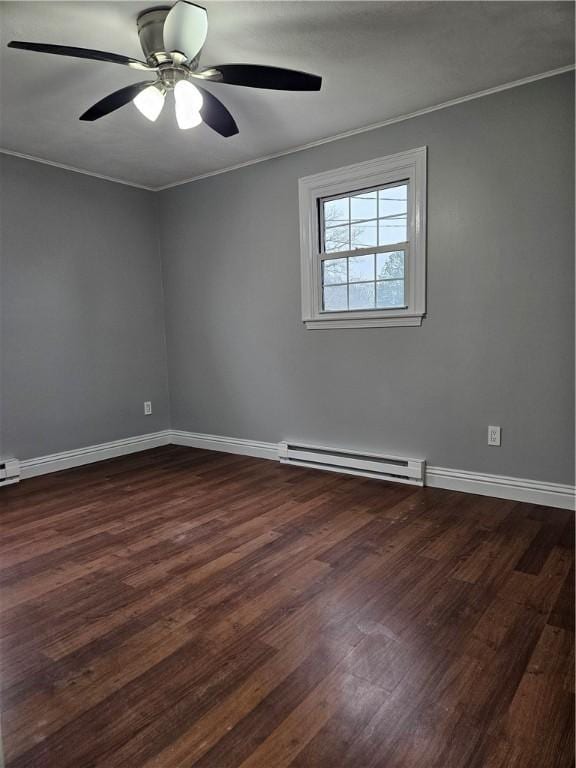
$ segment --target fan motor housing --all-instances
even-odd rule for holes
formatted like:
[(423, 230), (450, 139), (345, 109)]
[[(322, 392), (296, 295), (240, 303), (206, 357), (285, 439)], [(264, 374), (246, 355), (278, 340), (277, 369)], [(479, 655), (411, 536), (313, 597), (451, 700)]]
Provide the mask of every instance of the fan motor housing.
[(185, 56), (178, 52), (166, 52), (163, 36), (164, 23), (172, 6), (161, 6), (144, 11), (137, 18), (138, 33), (142, 49), (148, 63), (152, 66), (157, 67), (165, 64), (181, 70), (183, 74), (197, 69), (200, 61), (200, 50), (195, 58), (184, 64), (186, 60)]
[(165, 53), (163, 35), (163, 28), (166, 17), (171, 8), (170, 6), (162, 6), (146, 10), (137, 17), (138, 34), (143, 51), (147, 60), (157, 63), (157, 56)]

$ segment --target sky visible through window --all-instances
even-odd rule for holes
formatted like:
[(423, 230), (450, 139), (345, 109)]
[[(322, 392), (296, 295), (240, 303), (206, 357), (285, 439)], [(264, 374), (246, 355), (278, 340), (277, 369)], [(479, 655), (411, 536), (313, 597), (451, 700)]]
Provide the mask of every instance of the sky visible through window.
[(382, 247), (405, 243), (407, 239), (407, 202), (408, 184), (404, 183), (330, 200), (323, 201), (323, 250), (327, 253), (334, 253), (335, 259), (324, 259), (322, 265), (323, 311), (355, 311), (359, 310), (396, 308), (405, 306), (405, 253), (403, 249), (359, 255), (349, 255), (337, 258), (335, 254), (361, 249)]

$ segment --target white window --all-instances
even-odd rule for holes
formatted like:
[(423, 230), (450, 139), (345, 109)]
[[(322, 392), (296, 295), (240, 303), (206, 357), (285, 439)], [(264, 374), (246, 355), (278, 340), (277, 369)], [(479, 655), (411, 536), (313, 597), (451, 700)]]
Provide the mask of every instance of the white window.
[(299, 179), (301, 244), (302, 293), (302, 318), (308, 328), (341, 328), (420, 325), (425, 311), (426, 147), (417, 149)]

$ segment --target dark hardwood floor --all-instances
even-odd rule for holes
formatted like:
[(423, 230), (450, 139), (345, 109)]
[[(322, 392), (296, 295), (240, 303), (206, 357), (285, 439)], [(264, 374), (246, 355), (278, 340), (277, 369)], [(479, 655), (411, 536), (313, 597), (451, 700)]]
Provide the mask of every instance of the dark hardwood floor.
[(176, 447), (168, 447), (24, 482), (1, 491), (0, 585), (2, 590), (1, 667), (4, 748), (7, 768), (560, 768), (573, 767), (574, 516), (572, 512), (433, 489), (423, 489), (282, 466), (273, 462)]

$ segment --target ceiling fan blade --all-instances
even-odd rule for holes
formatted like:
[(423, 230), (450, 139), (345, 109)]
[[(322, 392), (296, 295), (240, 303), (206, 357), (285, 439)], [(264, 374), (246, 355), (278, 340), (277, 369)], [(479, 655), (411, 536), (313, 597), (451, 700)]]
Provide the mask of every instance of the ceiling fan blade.
[(269, 89), (299, 91), (317, 91), (321, 89), (322, 77), (299, 71), (269, 66), (245, 64), (226, 64), (213, 67), (194, 73), (194, 75), (206, 80), (228, 84), (259, 88)]
[(200, 111), (203, 120), (208, 126), (221, 135), (225, 137), (229, 137), (238, 134), (239, 130), (235, 121), (231, 114), (221, 101), (217, 98), (209, 91), (199, 86), (195, 86), (201, 91), (203, 98), (203, 105)]
[(94, 121), (122, 107), (131, 101), (143, 90), (153, 84), (150, 80), (130, 85), (112, 93), (100, 100), (81, 115), (79, 119), (83, 121)]
[(49, 44), (19, 41), (12, 41), (8, 43), (8, 47), (12, 48), (86, 59), (120, 64), (129, 66), (135, 69), (144, 70), (153, 70), (154, 68), (150, 66), (145, 62), (121, 55), (102, 51), (83, 48)]
[(186, 56), (188, 60), (194, 59), (200, 51), (206, 39), (208, 27), (208, 19), (206, 9), (200, 6), (185, 0), (180, 0), (170, 10), (165, 20), (163, 29), (164, 49), (169, 52), (178, 51)]

